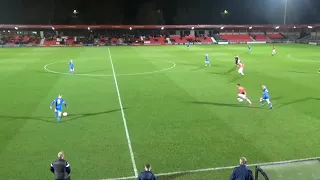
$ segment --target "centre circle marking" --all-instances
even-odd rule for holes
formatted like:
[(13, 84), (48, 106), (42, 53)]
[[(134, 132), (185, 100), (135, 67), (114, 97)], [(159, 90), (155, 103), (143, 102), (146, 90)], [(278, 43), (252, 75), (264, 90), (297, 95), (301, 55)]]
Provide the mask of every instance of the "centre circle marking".
[[(162, 69), (155, 71), (144, 72), (138, 73), (132, 73), (120, 74), (116, 74), (116, 76), (128, 76), (141, 75), (152, 74), (167, 71), (176, 67), (176, 63), (175, 63), (171, 61), (165, 60), (163, 61), (168, 62), (173, 65), (172, 66), (168, 68)], [(48, 66), (62, 62), (63, 61), (58, 61), (56, 62), (50, 63), (45, 65), (44, 67), (45, 71), (56, 74), (66, 75), (70, 75), (70, 73), (67, 73), (59, 72), (48, 69)], [(112, 74), (79, 74), (75, 73), (74, 75), (80, 76), (97, 77), (109, 77), (114, 75)]]

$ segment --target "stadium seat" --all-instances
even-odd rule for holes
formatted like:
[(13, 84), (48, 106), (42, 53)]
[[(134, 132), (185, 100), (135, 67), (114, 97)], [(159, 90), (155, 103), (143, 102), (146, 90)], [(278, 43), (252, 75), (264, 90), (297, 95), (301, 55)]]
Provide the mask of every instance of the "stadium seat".
[(70, 38), (66, 40), (66, 45), (72, 45), (73, 43), (73, 39), (70, 39)]
[(268, 41), (269, 39), (263, 34), (253, 34), (251, 35), (255, 40), (260, 41)]
[(111, 41), (112, 44), (119, 44), (120, 43), (120, 39), (118, 38), (112, 38)]
[(283, 35), (279, 33), (268, 33), (267, 36), (272, 39), (284, 39)]
[(150, 44), (164, 44), (165, 42), (165, 37), (163, 36), (159, 36), (161, 37), (150, 37)]
[(211, 37), (208, 36), (208, 35), (204, 35), (206, 36), (199, 38), (200, 42), (207, 43), (212, 43), (213, 42), (211, 38)]
[(186, 38), (184, 37), (179, 36), (181, 35), (170, 35), (171, 42), (172, 41), (175, 43), (187, 43), (188, 42)]
[(223, 39), (233, 42), (249, 42), (254, 41), (251, 38), (248, 34), (223, 34), (225, 35), (220, 35)]
[(55, 45), (57, 44), (57, 40), (55, 39), (50, 40), (52, 39), (45, 39), (43, 44), (46, 46), (50, 46)]

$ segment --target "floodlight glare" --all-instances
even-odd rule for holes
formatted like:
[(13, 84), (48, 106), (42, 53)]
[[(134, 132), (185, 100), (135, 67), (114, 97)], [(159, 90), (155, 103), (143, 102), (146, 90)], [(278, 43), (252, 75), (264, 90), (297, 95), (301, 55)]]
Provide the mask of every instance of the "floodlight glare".
[(128, 28), (131, 30), (132, 30), (132, 27)]
[(165, 27), (161, 27), (161, 30), (165, 29), (163, 28)]
[(190, 28), (193, 30), (194, 28), (195, 27)]
[(224, 29), (224, 27), (219, 28), (222, 29)]
[(308, 26), (309, 29), (314, 28), (312, 26)]
[(251, 27), (248, 28), (251, 29), (252, 29), (252, 25)]

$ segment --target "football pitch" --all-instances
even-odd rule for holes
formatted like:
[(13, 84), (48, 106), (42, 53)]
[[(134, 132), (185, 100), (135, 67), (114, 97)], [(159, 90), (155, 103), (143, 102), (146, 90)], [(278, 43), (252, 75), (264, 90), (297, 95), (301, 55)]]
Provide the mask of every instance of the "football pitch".
[[(50, 163), (57, 158), (58, 151), (64, 151), (72, 169), (71, 178), (79, 180), (93, 180), (135, 176), (137, 172), (143, 171), (143, 164), (150, 163), (155, 174), (162, 174), (159, 179), (189, 180), (200, 179), (228, 179), (232, 170), (226, 167), (235, 166), (239, 163), (239, 157), (246, 156), (250, 164), (306, 158), (319, 156), (320, 98), (320, 48), (316, 46), (295, 44), (277, 44), (277, 56), (271, 56), (272, 44), (252, 45), (252, 52), (248, 52), (247, 45), (193, 45), (189, 50), (184, 46), (131, 46), (93, 47), (15, 48), (0, 48), (1, 99), (0, 114), (0, 158), (3, 162), (0, 166), (0, 177), (4, 179), (17, 180), (53, 179), (53, 175), (49, 170)], [(56, 123), (53, 112), (49, 107), (51, 102), (60, 92), (70, 108), (64, 110), (69, 116), (63, 117), (61, 123)], [(267, 84), (274, 107), (271, 111), (267, 105), (261, 106), (259, 100), (262, 94), (261, 84)], [(254, 104), (249, 108), (246, 102), (237, 102), (237, 82), (245, 87), (249, 97)], [(244, 70), (245, 76), (241, 77), (237, 72), (234, 59), (238, 54), (245, 66)], [(71, 58), (75, 62), (75, 75), (68, 74), (68, 63)], [(209, 54), (212, 66), (204, 67), (204, 54)], [(197, 170), (191, 173), (170, 174), (170, 172), (182, 172), (190, 170)], [(204, 169), (219, 167), (212, 171)]]

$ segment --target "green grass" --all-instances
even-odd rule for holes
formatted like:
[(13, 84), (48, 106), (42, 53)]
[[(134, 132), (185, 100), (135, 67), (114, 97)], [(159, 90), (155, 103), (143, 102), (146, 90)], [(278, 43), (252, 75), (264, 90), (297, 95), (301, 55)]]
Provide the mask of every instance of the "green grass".
[[(277, 47), (278, 55), (271, 57), (272, 45), (253, 45), (253, 51), (249, 54), (245, 45), (196, 45), (187, 50), (185, 46), (123, 47), (110, 47), (113, 62), (116, 74), (136, 163), (139, 171), (143, 171), (143, 164), (150, 163), (155, 173), (160, 173), (236, 165), (240, 156), (248, 157), (249, 163), (257, 163), (319, 156), (320, 151), (318, 147), (320, 120), (318, 108), (320, 104), (320, 75), (316, 73), (320, 67), (319, 47), (307, 45), (279, 45)], [(94, 180), (106, 178), (134, 176), (130, 155), (107, 47), (56, 48), (0, 48), (0, 82), (1, 102), (0, 111), (0, 158), (3, 162), (0, 166), (0, 177), (11, 180), (32, 179), (49, 179), (53, 176), (49, 171), (50, 162), (55, 159), (58, 151), (66, 151), (66, 158), (72, 166), (72, 178), (79, 180)], [(161, 179), (189, 180), (196, 179), (227, 179), (232, 170), (223, 170), (173, 176), (161, 177)], [(49, 105), (58, 93), (62, 93), (69, 106), (66, 110), (69, 114), (60, 125), (56, 123)], [(273, 111), (260, 106), (261, 86), (264, 82), (268, 85), (274, 107)], [(236, 97), (237, 92), (236, 83), (242, 83), (254, 104), (250, 108), (244, 103), (238, 103)], [(89, 76), (66, 75), (49, 73), (43, 69), (46, 64), (58, 62), (47, 67), (50, 70), (64, 73), (68, 72), (67, 62), (71, 58), (75, 60), (76, 74), (89, 74)], [(241, 77), (235, 72), (234, 55), (239, 55), (245, 65), (245, 76)], [(210, 56), (213, 66), (208, 68), (204, 67), (204, 56), (207, 52)], [(172, 62), (176, 64), (174, 68), (157, 73), (129, 75), (129, 74), (153, 72), (172, 67)]]

